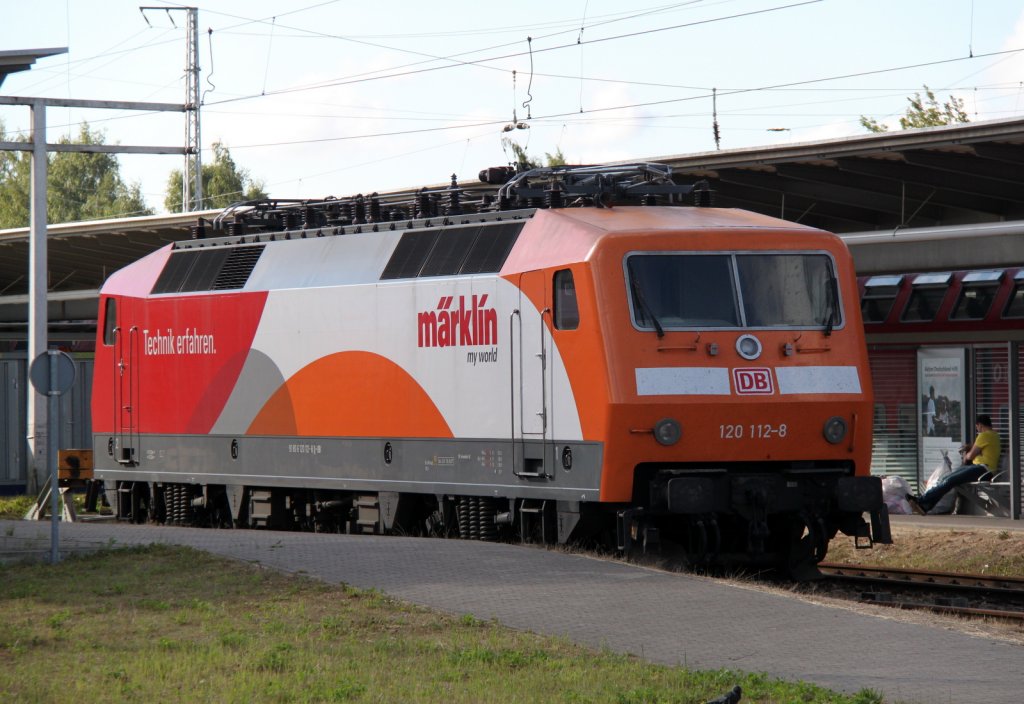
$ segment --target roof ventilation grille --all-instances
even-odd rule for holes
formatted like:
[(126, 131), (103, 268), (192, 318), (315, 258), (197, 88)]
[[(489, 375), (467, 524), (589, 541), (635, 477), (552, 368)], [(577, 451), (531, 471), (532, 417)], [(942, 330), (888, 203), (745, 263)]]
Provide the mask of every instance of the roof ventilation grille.
[(265, 245), (251, 247), (239, 247), (232, 249), (228, 257), (214, 281), (213, 290), (226, 290), (243, 288), (261, 255)]

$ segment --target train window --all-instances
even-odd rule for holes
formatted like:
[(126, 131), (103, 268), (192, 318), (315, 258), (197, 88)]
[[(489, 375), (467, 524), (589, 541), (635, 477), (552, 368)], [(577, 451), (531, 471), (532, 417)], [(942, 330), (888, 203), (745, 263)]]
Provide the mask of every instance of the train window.
[(861, 302), (862, 316), (865, 323), (880, 323), (886, 320), (892, 309), (903, 277), (900, 274), (896, 276), (880, 276), (872, 277), (866, 281), (864, 292)]
[(962, 288), (951, 314), (950, 318), (956, 320), (980, 320), (986, 316), (993, 302), (998, 291), (999, 281), (1002, 275), (1002, 271), (969, 272), (962, 281)]
[(838, 304), (838, 287), (831, 258), (826, 254), (797, 253), (731, 254), (636, 254), (628, 256), (625, 263), (634, 323), (640, 329), (684, 328), (773, 327), (813, 328), (822, 326), (837, 327), (843, 324), (841, 308)]
[(794, 254), (751, 255), (736, 256), (746, 325), (750, 327), (783, 327), (840, 326), (843, 321), (837, 299), (837, 284), (828, 255)]
[(108, 346), (115, 344), (115, 330), (117, 326), (116, 299), (109, 296), (105, 301), (104, 306), (103, 337), (103, 344)]
[(565, 330), (574, 330), (578, 328), (579, 322), (579, 312), (572, 270), (561, 270), (555, 272), (553, 285), (554, 291), (554, 325), (556, 329)]
[(1003, 312), (1003, 318), (1024, 318), (1024, 271), (1020, 271), (1014, 276), (1015, 281), (1012, 295), (1009, 300)]
[(740, 324), (730, 255), (710, 255), (646, 254), (627, 256), (626, 265), (634, 322), (641, 329), (693, 327), (736, 327)]
[(947, 273), (939, 274), (924, 274), (916, 276), (913, 282), (913, 290), (905, 308), (902, 313), (901, 320), (905, 322), (928, 322), (934, 320), (947, 292), (951, 274)]

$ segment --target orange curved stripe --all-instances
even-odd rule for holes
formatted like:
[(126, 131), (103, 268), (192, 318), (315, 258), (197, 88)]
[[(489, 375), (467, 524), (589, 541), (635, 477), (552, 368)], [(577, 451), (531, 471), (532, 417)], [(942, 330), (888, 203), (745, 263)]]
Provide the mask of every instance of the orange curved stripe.
[(400, 367), (382, 356), (367, 352), (341, 352), (320, 359), (297, 372), (267, 401), (247, 430), (249, 435), (289, 435), (371, 437), (452, 437), (451, 429), (440, 412), (420, 385)]

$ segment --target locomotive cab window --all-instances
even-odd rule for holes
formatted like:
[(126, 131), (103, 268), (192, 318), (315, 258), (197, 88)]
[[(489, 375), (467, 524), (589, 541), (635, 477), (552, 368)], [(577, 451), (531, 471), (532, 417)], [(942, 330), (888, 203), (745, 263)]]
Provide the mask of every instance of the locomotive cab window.
[(861, 302), (862, 316), (865, 323), (881, 323), (887, 319), (894, 305), (903, 276), (876, 276), (867, 280)]
[(950, 317), (955, 320), (979, 320), (985, 318), (997, 294), (1000, 279), (1002, 275), (1002, 271), (985, 271), (981, 272), (971, 272), (964, 277), (961, 290)]
[(561, 330), (574, 330), (578, 328), (579, 322), (579, 312), (572, 270), (558, 270), (554, 275), (553, 287), (554, 291), (554, 328)]
[(112, 297), (108, 297), (105, 301), (104, 306), (103, 337), (103, 344), (108, 346), (115, 344), (115, 329), (117, 326), (116, 299)]
[(912, 282), (913, 290), (900, 319), (905, 322), (929, 322), (934, 320), (949, 288), (951, 273), (941, 273), (939, 274), (926, 274), (918, 275)]
[(638, 253), (627, 256), (625, 268), (634, 325), (643, 330), (752, 327), (757, 328), (837, 328), (843, 323), (833, 263), (829, 255), (821, 253), (786, 253), (707, 254), (701, 253)]
[(1024, 318), (1024, 270), (1018, 272), (1014, 277), (1014, 283), (1013, 292), (1003, 312), (1003, 318)]

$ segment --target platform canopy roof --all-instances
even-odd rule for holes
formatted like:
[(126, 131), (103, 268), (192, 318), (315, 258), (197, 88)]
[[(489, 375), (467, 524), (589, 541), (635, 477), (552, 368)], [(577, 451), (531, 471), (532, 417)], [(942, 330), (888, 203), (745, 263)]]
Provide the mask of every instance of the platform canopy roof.
[(864, 135), (818, 142), (663, 157), (656, 159), (671, 165), (679, 181), (707, 179), (718, 194), (716, 205), (754, 210), (839, 233), (943, 226), (1024, 219), (1024, 118)]
[(37, 59), (67, 53), (68, 49), (64, 47), (59, 48), (53, 48), (26, 50), (12, 50), (0, 51), (0, 86), (9, 74), (22, 71), (29, 70)]
[[(1024, 117), (761, 148), (741, 149), (630, 160), (668, 163), (681, 184), (705, 179), (715, 191), (715, 205), (747, 209), (842, 234), (853, 250), (859, 272), (870, 273), (1024, 265)], [(217, 211), (49, 225), (49, 289), (55, 297), (89, 299), (94, 310), (97, 291), (108, 274), (170, 242), (190, 238), (198, 217), (213, 219)], [(0, 322), (11, 321), (16, 307), (24, 305), (28, 290), (28, 229), (0, 230)]]

